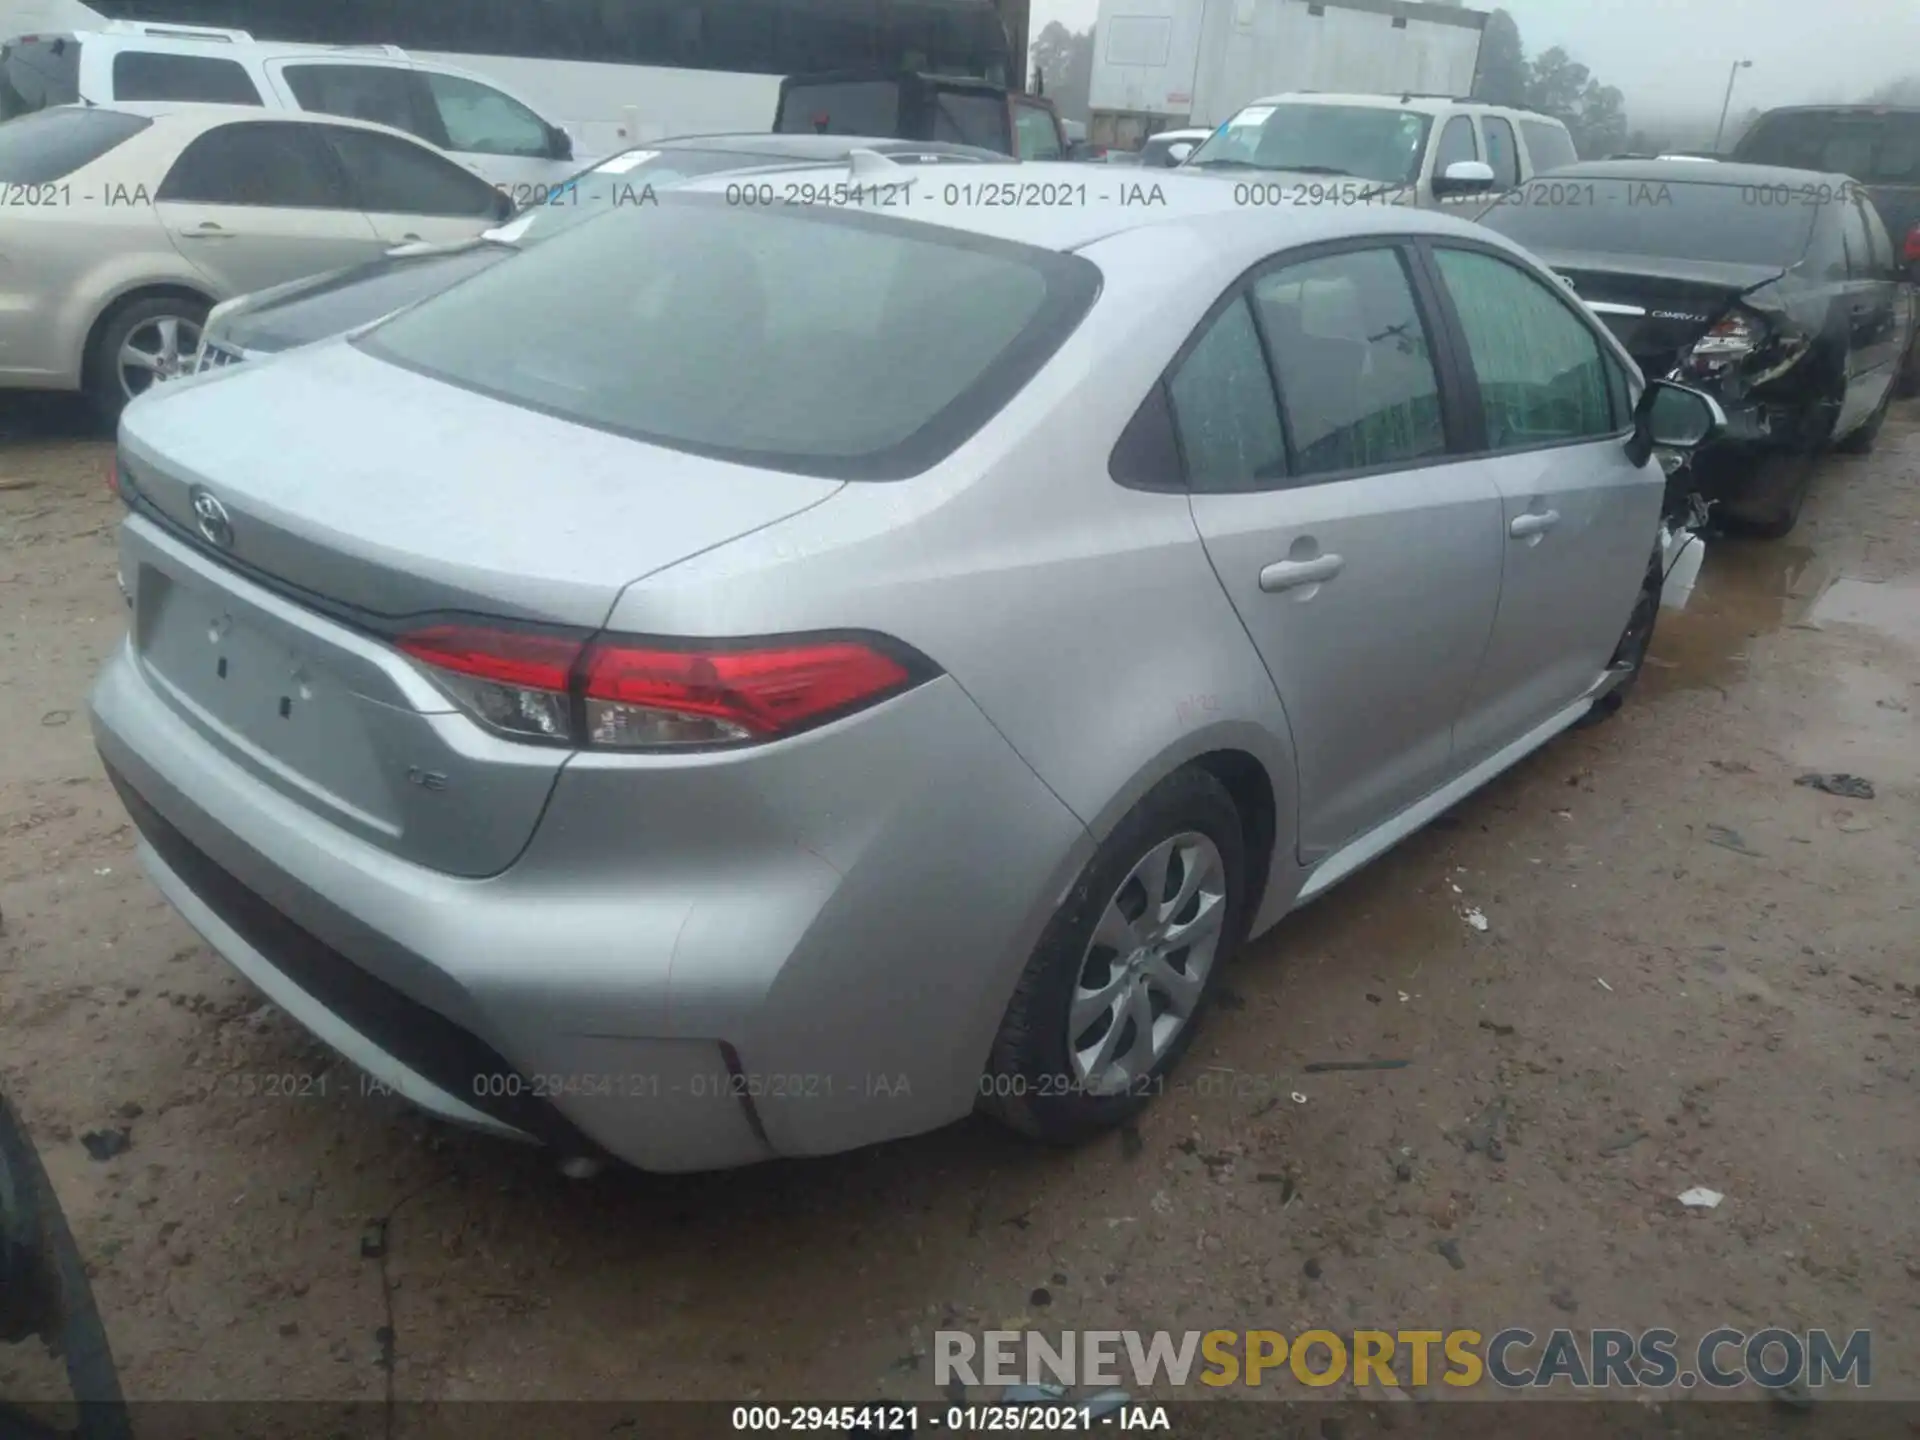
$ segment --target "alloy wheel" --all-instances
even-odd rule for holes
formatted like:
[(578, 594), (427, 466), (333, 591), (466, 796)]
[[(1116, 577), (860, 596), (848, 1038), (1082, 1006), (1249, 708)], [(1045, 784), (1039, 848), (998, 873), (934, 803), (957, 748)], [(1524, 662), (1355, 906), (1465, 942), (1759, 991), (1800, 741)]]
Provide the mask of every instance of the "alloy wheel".
[(201, 338), (200, 325), (183, 316), (159, 316), (144, 321), (130, 330), (119, 351), (117, 368), (123, 393), (129, 400), (160, 382), (185, 374), (190, 370)]
[(1190, 1021), (1219, 948), (1226, 911), (1226, 869), (1215, 842), (1199, 832), (1183, 832), (1157, 844), (1137, 861), (1104, 907), (1081, 961), (1069, 1009), (1067, 1045), (1076, 1083), (1095, 1096), (1121, 1094), (1144, 1079)]

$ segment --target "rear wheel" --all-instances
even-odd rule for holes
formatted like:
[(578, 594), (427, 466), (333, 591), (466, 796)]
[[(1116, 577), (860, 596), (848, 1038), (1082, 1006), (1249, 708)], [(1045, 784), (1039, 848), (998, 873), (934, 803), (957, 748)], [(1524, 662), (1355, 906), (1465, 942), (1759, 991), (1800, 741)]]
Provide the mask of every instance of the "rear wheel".
[(1017, 1130), (1047, 1141), (1070, 1144), (1116, 1126), (1146, 1106), (1190, 1042), (1215, 981), (1245, 926), (1245, 848), (1240, 816), (1223, 786), (1207, 772), (1191, 768), (1176, 772), (1150, 791), (1104, 841), (1050, 922), (1015, 989), (983, 1080), (983, 1108)]
[(190, 371), (209, 307), (203, 302), (187, 295), (161, 295), (130, 300), (109, 313), (98, 326), (85, 366), (84, 389), (89, 404), (104, 423), (113, 424), (128, 402), (156, 384)]

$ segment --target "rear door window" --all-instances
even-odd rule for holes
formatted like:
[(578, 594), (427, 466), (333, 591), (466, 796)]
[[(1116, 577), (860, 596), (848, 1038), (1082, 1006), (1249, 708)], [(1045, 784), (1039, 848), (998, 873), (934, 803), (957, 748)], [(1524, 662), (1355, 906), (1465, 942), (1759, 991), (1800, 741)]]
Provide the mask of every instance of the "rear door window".
[(1578, 159), (1577, 151), (1569, 134), (1563, 127), (1545, 120), (1523, 120), (1519, 122), (1521, 134), (1526, 145), (1533, 173), (1537, 174), (1574, 164)]
[(26, 115), (0, 125), (0, 184), (41, 184), (63, 178), (104, 155), (151, 125), (151, 120), (109, 109), (50, 109)]
[(208, 130), (186, 147), (162, 182), (155, 196), (157, 201), (307, 209), (352, 209), (333, 158), (309, 126), (296, 123), (261, 123), (239, 122)]
[(243, 65), (234, 60), (208, 56), (156, 52), (122, 51), (114, 56), (112, 78), (114, 99), (125, 101), (171, 101), (259, 106), (264, 103), (254, 82)]
[(81, 42), (71, 36), (56, 36), (14, 40), (0, 47), (0, 122), (50, 107), (75, 103), (80, 99), (78, 84)]
[(1286, 473), (1285, 446), (1273, 383), (1244, 294), (1216, 317), (1179, 365), (1167, 386), (1189, 485), (1199, 493), (1217, 493), (1263, 489), (1283, 481)]
[(444, 144), (445, 136), (424, 85), (416, 73), (402, 67), (328, 63), (308, 63), (285, 65), (281, 74), (302, 110), (379, 123), (417, 135), (433, 144)]
[(1842, 237), (1849, 277), (1856, 280), (1874, 278), (1876, 272), (1870, 239), (1864, 216), (1857, 202), (1842, 199), (1838, 204), (1842, 228)]
[(500, 209), (500, 193), (483, 180), (438, 153), (395, 136), (341, 126), (327, 126), (326, 141), (339, 160), (360, 209), (378, 213), (484, 218)]
[(1364, 249), (1286, 265), (1259, 277), (1253, 288), (1255, 306), (1274, 366), (1298, 477), (1407, 464), (1445, 452), (1448, 446), (1430, 342), (1400, 256), (1390, 249)]

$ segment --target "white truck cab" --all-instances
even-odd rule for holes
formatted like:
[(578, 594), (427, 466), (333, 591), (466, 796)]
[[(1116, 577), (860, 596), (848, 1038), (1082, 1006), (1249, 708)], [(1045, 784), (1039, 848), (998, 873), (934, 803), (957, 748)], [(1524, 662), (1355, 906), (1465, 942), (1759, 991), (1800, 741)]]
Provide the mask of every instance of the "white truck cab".
[(1323, 185), (1332, 200), (1356, 199), (1478, 211), (1488, 199), (1515, 188), (1536, 175), (1577, 161), (1577, 152), (1566, 126), (1552, 116), (1470, 100), (1431, 95), (1292, 92), (1263, 97), (1232, 116), (1186, 159), (1185, 167), (1219, 171), (1245, 183), (1265, 171), (1292, 184)]
[(111, 21), (97, 29), (21, 35), (0, 43), (0, 120), (55, 104), (149, 101), (258, 105), (268, 109), (317, 112), (384, 123), (417, 136), (523, 202), (527, 191), (565, 178), (579, 168), (569, 132), (494, 82), (384, 45), (339, 47), (256, 41), (248, 31), (152, 22)]

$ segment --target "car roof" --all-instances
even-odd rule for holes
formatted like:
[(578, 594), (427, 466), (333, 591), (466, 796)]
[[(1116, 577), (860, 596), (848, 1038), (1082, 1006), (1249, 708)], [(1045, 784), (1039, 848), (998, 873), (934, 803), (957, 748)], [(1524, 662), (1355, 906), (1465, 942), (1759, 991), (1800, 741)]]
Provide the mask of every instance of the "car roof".
[(1553, 117), (1533, 111), (1463, 98), (1405, 92), (1381, 93), (1349, 93), (1302, 91), (1290, 91), (1262, 97), (1248, 103), (1252, 105), (1275, 105), (1283, 103), (1302, 103), (1397, 109), (1432, 114), (1455, 109), (1462, 109), (1545, 122), (1564, 128), (1563, 123)]
[(1758, 124), (1776, 115), (1807, 115), (1830, 114), (1853, 116), (1904, 115), (1920, 115), (1920, 105), (1877, 103), (1854, 103), (1850, 104), (1812, 104), (1774, 107), (1764, 112), (1754, 123)]
[(726, 132), (668, 137), (629, 148), (633, 150), (655, 150), (694, 149), (827, 163), (844, 159), (853, 149), (870, 149), (882, 154), (948, 154), (961, 158), (990, 158), (1004, 161), (1008, 157), (984, 148), (953, 143), (885, 137), (868, 137), (827, 134), (778, 134), (763, 132)]
[(1722, 161), (1704, 163), (1699, 158), (1674, 159), (1620, 159), (1577, 162), (1554, 170), (1538, 178), (1554, 183), (1577, 179), (1609, 179), (1752, 187), (1804, 186), (1813, 178), (1837, 188), (1855, 183), (1843, 175), (1783, 167)]
[[(787, 169), (785, 174), (818, 174), (824, 185), (884, 191), (889, 184), (914, 183), (910, 200), (901, 206), (869, 206), (870, 213), (1068, 253), (1121, 233), (1222, 215), (1260, 215), (1276, 249), (1368, 231), (1365, 220), (1379, 233), (1487, 236), (1487, 229), (1442, 213), (1397, 206), (1306, 205), (1254, 211), (1244, 204), (1235, 185), (1219, 177), (1162, 170), (1111, 169), (1069, 162), (1017, 162), (1002, 156), (1003, 164), (936, 179), (902, 166), (898, 174), (840, 166)], [(724, 194), (732, 177), (717, 174), (674, 186), (677, 196)], [(858, 201), (819, 207), (863, 210)]]
[(1166, 140), (1175, 142), (1196, 137), (1203, 138), (1209, 137), (1215, 132), (1211, 129), (1196, 127), (1187, 127), (1159, 131), (1147, 138), (1147, 143), (1156, 140)]

